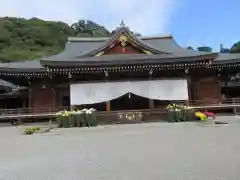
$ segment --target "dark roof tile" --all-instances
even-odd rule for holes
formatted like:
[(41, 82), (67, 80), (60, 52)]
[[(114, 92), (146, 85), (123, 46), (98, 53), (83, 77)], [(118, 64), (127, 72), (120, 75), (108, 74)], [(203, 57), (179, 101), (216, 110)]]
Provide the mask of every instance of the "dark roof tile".
[(47, 70), (40, 64), (40, 60), (25, 60), (27, 61), (22, 61), (7, 63), (0, 63), (0, 71), (9, 71), (14, 72), (18, 71), (29, 72), (42, 72)]
[(227, 64), (240, 63), (240, 53), (219, 53), (217, 57), (214, 59), (213, 64)]

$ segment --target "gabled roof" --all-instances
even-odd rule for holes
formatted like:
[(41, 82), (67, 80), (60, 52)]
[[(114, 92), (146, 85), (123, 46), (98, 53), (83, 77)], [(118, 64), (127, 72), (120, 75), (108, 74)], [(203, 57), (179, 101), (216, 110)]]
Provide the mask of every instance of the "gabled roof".
[(154, 54), (159, 54), (166, 53), (146, 43), (142, 40), (138, 38), (130, 31), (128, 27), (124, 26), (120, 27), (115, 31), (115, 32), (112, 37), (107, 40), (104, 44), (95, 49), (82, 54), (80, 57), (89, 57), (94, 55), (102, 51), (106, 48), (111, 46), (115, 41), (120, 40), (121, 42), (121, 37), (122, 37), (126, 38), (126, 42), (129, 41), (133, 42), (135, 44), (141, 48), (141, 49), (149, 51), (153, 53)]
[[(94, 64), (98, 65), (108, 63), (108, 64), (125, 63), (139, 63), (144, 61), (144, 63), (150, 63), (153, 59), (155, 63), (173, 62), (184, 61), (194, 61), (204, 59), (214, 59), (217, 53), (207, 52), (203, 52), (192, 50), (188, 50), (179, 46), (176, 42), (171, 35), (163, 36), (154, 36), (148, 37), (136, 36), (130, 31), (128, 27), (123, 26), (118, 28), (115, 32), (112, 37), (94, 38), (83, 38), (73, 37), (68, 39), (68, 42), (64, 51), (54, 56), (49, 57), (41, 59), (41, 64), (44, 66), (63, 66), (63, 64), (68, 67), (73, 66), (90, 64)], [(109, 47), (115, 42), (121, 38), (123, 36), (142, 49), (151, 53), (149, 54), (140, 54), (136, 55), (132, 54), (127, 55), (121, 54), (117, 55), (117, 54), (109, 56), (107, 55), (102, 55), (98, 57), (92, 57), (99, 53), (104, 51), (104, 49)]]
[(171, 35), (157, 36), (148, 36), (150, 37), (142, 36), (138, 36), (132, 35), (127, 27), (119, 28), (117, 32), (111, 37), (95, 38), (87, 38), (71, 37), (69, 38), (65, 48), (62, 52), (56, 55), (44, 58), (41, 60), (50, 61), (70, 61), (77, 58), (85, 57), (89, 57), (95, 53), (100, 51), (111, 44), (122, 32), (126, 32), (131, 35), (135, 42), (139, 43), (142, 48), (146, 48), (158, 54), (176, 54), (182, 56), (201, 56), (215, 54), (210, 52), (202, 52), (194, 50), (189, 50), (179, 46)]
[[(136, 36), (134, 37), (138, 39), (145, 44), (151, 47), (153, 47), (159, 51), (167, 54), (176, 53), (181, 53), (187, 55), (197, 55), (212, 54), (212, 52), (205, 52), (194, 50), (190, 50), (182, 47), (178, 45), (173, 36), (166, 34), (168, 35), (150, 36)], [(92, 49), (97, 49), (104, 45), (108, 42), (111, 37), (91, 38), (74, 37), (70, 37), (69, 36), (67, 45), (65, 50), (74, 49), (79, 50), (77, 51), (76, 51), (79, 57), (84, 54), (86, 54), (86, 50), (89, 49), (89, 45), (90, 47), (91, 45)], [(67, 53), (67, 51), (64, 52)]]

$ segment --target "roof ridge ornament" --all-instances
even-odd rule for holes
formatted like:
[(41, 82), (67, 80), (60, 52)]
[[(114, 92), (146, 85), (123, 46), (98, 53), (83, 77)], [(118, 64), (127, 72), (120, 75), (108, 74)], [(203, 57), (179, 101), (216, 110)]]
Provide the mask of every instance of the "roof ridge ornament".
[(120, 24), (120, 26), (121, 28), (126, 27), (126, 26), (123, 20), (122, 20)]
[(128, 40), (127, 35), (126, 37), (123, 33), (123, 35), (121, 35), (118, 39), (120, 42), (123, 48), (124, 47), (127, 45)]

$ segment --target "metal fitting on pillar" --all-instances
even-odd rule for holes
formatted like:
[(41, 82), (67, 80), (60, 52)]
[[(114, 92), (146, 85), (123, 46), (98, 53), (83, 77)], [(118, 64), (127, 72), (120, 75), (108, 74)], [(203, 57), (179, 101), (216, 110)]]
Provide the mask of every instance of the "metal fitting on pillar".
[(149, 72), (150, 77), (153, 73), (153, 71), (152, 67), (149, 71)]
[(68, 78), (71, 79), (72, 77), (72, 75), (69, 71), (68, 76)]
[(105, 76), (108, 77), (108, 71), (104, 71)]

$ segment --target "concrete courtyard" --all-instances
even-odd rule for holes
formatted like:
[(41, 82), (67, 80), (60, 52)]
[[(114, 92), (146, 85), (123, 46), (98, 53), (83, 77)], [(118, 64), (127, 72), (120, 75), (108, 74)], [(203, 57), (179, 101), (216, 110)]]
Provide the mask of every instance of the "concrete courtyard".
[(203, 126), (196, 123), (181, 123), (173, 124), (163, 123), (120, 125), (104, 126), (93, 128), (56, 129), (47, 134), (39, 134), (28, 136), (21, 134), (24, 127), (0, 127), (0, 180), (240, 180), (240, 117), (226, 117), (218, 117), (218, 119), (229, 123), (229, 125), (213, 126)]

